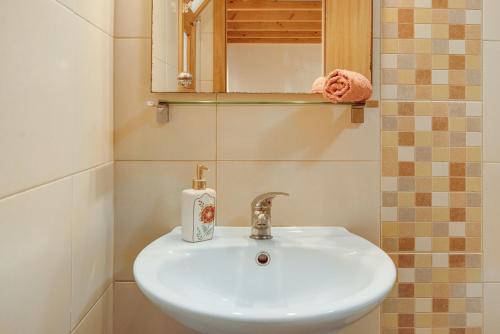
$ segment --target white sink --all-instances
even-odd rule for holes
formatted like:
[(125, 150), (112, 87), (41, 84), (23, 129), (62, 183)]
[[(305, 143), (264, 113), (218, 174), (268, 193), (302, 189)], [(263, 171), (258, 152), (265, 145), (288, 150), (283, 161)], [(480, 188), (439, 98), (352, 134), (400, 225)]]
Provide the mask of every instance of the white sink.
[[(134, 264), (134, 273), (137, 284), (146, 296), (163, 311), (188, 327), (204, 334), (295, 334), (332, 333), (364, 316), (379, 304), (392, 288), (396, 278), (396, 269), (391, 259), (380, 249), (366, 240), (339, 227), (280, 228), (273, 227), (273, 240), (254, 240), (249, 238), (250, 228), (217, 227), (214, 240), (193, 244), (182, 241), (179, 227), (147, 246), (138, 256)], [(267, 265), (258, 264), (257, 258), (263, 251), (270, 257)], [(264, 262), (265, 256), (259, 259)]]

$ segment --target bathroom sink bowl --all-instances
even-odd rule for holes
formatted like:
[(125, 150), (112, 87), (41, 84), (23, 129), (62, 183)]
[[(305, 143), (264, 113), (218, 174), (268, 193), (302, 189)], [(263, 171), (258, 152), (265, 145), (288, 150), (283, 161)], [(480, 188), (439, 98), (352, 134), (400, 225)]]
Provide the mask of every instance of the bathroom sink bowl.
[(214, 240), (193, 244), (182, 241), (180, 228), (176, 228), (170, 233), (151, 243), (138, 255), (134, 265), (134, 273), (137, 284), (144, 294), (162, 310), (186, 326), (204, 334), (313, 334), (330, 334), (362, 317), (379, 304), (392, 288), (396, 278), (396, 269), (390, 258), (378, 247), (341, 227), (273, 228), (274, 239), (268, 240), (255, 240), (248, 238), (250, 228), (217, 227)]

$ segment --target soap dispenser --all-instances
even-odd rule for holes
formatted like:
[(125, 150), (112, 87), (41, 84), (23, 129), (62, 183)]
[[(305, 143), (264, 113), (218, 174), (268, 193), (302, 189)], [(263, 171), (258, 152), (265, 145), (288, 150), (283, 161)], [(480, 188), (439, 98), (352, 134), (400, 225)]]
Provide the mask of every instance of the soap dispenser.
[(205, 165), (198, 164), (196, 170), (196, 175), (192, 183), (192, 189), (187, 189), (182, 192), (182, 209), (181, 213), (182, 223), (182, 239), (189, 242), (198, 242), (212, 239), (216, 221), (215, 217), (216, 213), (216, 191), (207, 187), (207, 182), (204, 178), (204, 172), (209, 170)]

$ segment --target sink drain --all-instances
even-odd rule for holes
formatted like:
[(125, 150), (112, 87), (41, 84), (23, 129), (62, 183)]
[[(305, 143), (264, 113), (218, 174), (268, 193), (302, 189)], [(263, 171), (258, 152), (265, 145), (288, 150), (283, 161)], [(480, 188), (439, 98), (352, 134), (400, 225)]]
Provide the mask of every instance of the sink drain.
[(269, 253), (262, 251), (264, 252), (259, 252), (256, 257), (256, 261), (259, 266), (265, 266), (269, 264), (270, 262), (270, 257)]

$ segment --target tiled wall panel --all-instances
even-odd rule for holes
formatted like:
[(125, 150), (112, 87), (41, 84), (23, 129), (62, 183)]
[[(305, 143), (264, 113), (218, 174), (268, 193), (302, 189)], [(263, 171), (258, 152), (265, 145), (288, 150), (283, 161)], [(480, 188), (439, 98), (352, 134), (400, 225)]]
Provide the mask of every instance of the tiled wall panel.
[(433, 0), (385, 0), (382, 5), (382, 37), (381, 64), (382, 96), (382, 191), (381, 214), (382, 248), (391, 255), (398, 268), (398, 283), (382, 306), (381, 333), (447, 333), (481, 333), (483, 325), (482, 228), (482, 135), (481, 1)]
[[(115, 77), (115, 200), (116, 208), (115, 237), (115, 334), (192, 333), (150, 304), (135, 286), (131, 268), (137, 253), (150, 242), (180, 224), (180, 191), (189, 187), (196, 162), (203, 161), (210, 166), (209, 184), (218, 190), (219, 225), (249, 226), (248, 207), (253, 197), (265, 191), (290, 191), (292, 197), (275, 202), (275, 225), (344, 225), (378, 244), (379, 238), (380, 115), (379, 109), (370, 109), (366, 115), (366, 122), (360, 126), (349, 123), (349, 111), (343, 107), (277, 106), (192, 106), (171, 107), (171, 122), (165, 125), (157, 125), (153, 111), (145, 108), (145, 100), (152, 98), (167, 98), (168, 94), (150, 94), (150, 46), (149, 21), (151, 1), (116, 0)], [(343, 330), (342, 334), (366, 332), (378, 334), (379, 314), (377, 309), (360, 322)], [(379, 97), (379, 57), (375, 55), (374, 96)], [(374, 42), (376, 50), (381, 49), (378, 37)]]
[(112, 298), (108, 298), (112, 281), (113, 185), (112, 105), (113, 95), (113, 36), (113, 0), (82, 1), (76, 0), (6, 0), (0, 2), (0, 44), (2, 48), (0, 55), (0, 239), (0, 333), (76, 334), (111, 334)]

